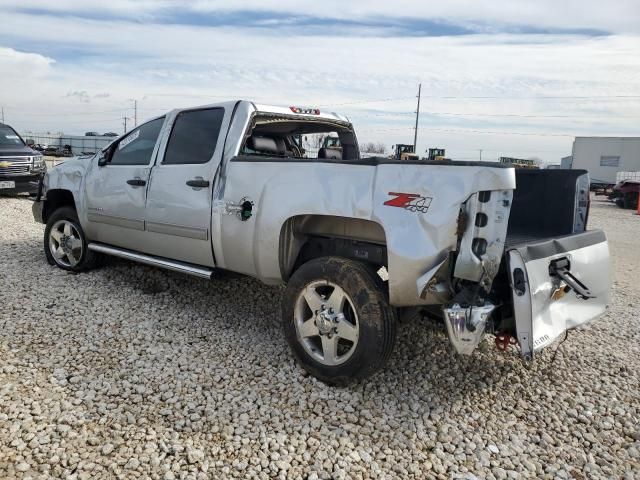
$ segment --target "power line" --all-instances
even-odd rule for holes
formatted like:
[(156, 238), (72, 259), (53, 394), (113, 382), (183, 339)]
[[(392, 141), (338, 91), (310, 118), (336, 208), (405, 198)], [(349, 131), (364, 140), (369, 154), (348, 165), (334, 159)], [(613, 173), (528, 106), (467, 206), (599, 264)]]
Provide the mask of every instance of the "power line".
[(504, 95), (498, 96), (447, 96), (425, 95), (425, 97), (443, 99), (594, 99), (617, 98), (625, 98), (623, 99), (635, 98), (640, 99), (640, 95), (596, 95), (574, 96), (508, 96)]
[[(571, 96), (490, 96), (491, 95), (482, 96), (428, 95), (422, 95), (423, 98), (444, 99), (584, 99), (605, 99), (609, 98), (624, 99), (640, 99), (640, 95), (605, 95)], [(388, 98), (371, 99), (348, 102), (330, 104), (318, 105), (318, 107), (329, 107), (359, 104), (409, 100), (415, 97), (392, 97)]]
[(411, 100), (415, 99), (415, 95), (410, 97), (403, 97), (385, 98), (362, 100), (341, 103), (329, 104), (324, 104), (316, 105), (320, 108), (325, 107), (332, 107), (350, 105), (387, 102), (407, 100)]
[(114, 113), (121, 112), (128, 108), (122, 108), (110, 110), (89, 112), (62, 112), (58, 111), (54, 113), (52, 112), (48, 113), (40, 112), (26, 112), (18, 110), (20, 115), (39, 116), (62, 116), (60, 115), (69, 116), (79, 116), (92, 115)]
[[(579, 113), (572, 115), (547, 115), (525, 114), (514, 114), (510, 113), (502, 114), (480, 113), (446, 112), (438, 112), (422, 111), (422, 115), (462, 116), (469, 117), (506, 117), (529, 118), (602, 118), (605, 116), (609, 115), (616, 118), (640, 118), (640, 115), (629, 115), (617, 114), (614, 112), (597, 115), (584, 115)], [(405, 116), (413, 115), (415, 113), (409, 112), (381, 112), (379, 113), (368, 113), (358, 114), (360, 113), (351, 114), (350, 116), (355, 117), (366, 118), (370, 117)]]
[[(572, 137), (579, 136), (581, 135), (569, 134), (536, 133), (522, 132), (494, 131), (485, 130), (463, 129), (444, 129), (425, 127), (420, 127), (420, 130), (429, 131), (435, 131), (449, 133), (471, 133), (484, 134), (505, 135), (528, 136), (559, 137)], [(398, 127), (396, 128), (363, 128), (358, 131), (376, 131), (380, 132), (397, 131), (402, 131), (414, 128), (412, 127)]]

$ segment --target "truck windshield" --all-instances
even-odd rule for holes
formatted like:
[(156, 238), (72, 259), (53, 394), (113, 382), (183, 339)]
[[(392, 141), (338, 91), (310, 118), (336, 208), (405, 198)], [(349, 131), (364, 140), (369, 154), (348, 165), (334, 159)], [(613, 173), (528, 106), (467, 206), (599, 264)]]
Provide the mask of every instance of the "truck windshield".
[(23, 146), (24, 144), (22, 140), (18, 134), (10, 127), (3, 124), (0, 128), (0, 145), (5, 146)]

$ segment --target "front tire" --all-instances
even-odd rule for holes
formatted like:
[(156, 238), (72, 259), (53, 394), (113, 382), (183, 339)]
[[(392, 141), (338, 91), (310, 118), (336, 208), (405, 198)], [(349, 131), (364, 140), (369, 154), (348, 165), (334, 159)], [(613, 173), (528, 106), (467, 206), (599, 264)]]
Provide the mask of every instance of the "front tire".
[(391, 355), (395, 341), (396, 327), (396, 311), (390, 306), (383, 284), (374, 269), (362, 263), (338, 257), (323, 257), (306, 262), (292, 276), (287, 286), (282, 306), (284, 334), (297, 360), (304, 369), (323, 382), (334, 385), (344, 385), (368, 377), (381, 368)]
[(44, 249), (47, 260), (50, 264), (69, 271), (79, 272), (93, 268), (98, 264), (99, 254), (88, 250), (86, 237), (78, 219), (75, 209), (68, 207), (61, 207), (54, 211), (48, 219), (44, 234)]

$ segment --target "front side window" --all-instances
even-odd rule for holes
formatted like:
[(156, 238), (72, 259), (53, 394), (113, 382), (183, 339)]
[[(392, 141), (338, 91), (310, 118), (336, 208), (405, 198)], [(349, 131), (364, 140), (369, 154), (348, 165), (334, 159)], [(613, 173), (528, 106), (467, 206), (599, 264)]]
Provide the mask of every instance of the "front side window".
[(109, 163), (113, 165), (149, 165), (153, 151), (165, 118), (163, 117), (148, 122), (133, 130), (119, 142), (115, 147)]
[(24, 144), (22, 140), (18, 134), (9, 126), (4, 125), (0, 127), (0, 145), (7, 146), (23, 146)]
[(224, 115), (224, 109), (219, 108), (180, 112), (176, 118), (168, 143), (163, 164), (205, 164), (213, 157)]

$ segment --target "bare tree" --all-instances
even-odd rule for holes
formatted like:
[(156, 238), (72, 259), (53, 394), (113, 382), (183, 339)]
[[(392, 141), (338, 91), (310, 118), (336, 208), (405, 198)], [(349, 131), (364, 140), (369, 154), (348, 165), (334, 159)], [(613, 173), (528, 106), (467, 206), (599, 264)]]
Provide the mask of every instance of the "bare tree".
[(360, 145), (360, 150), (365, 153), (371, 153), (384, 154), (386, 150), (384, 143), (380, 142), (376, 143), (372, 142), (366, 142)]
[(311, 134), (310, 137), (312, 148), (316, 148), (317, 149), (322, 148), (324, 141), (327, 136), (328, 135), (322, 134)]

